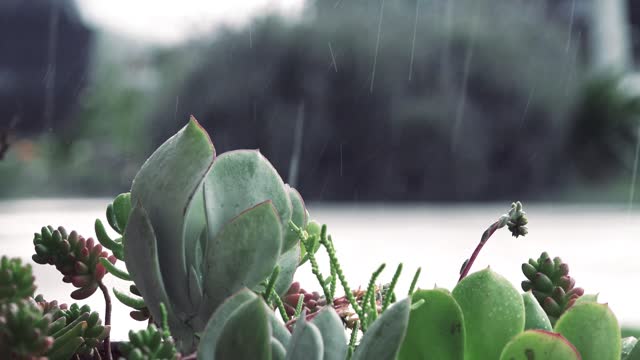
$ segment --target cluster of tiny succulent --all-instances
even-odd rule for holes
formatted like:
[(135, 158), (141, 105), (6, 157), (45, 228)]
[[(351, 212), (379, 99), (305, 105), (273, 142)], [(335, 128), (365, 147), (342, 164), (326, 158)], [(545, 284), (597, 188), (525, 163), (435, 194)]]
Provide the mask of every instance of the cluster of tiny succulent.
[(547, 253), (543, 252), (537, 260), (529, 259), (529, 263), (522, 263), (522, 271), (528, 280), (523, 281), (521, 285), (524, 291), (531, 291), (547, 314), (552, 324), (575, 303), (578, 298), (584, 294), (584, 290), (579, 287), (575, 287), (575, 280), (569, 274), (569, 266), (558, 257), (551, 259)]
[(35, 288), (31, 265), (28, 264), (23, 266), (21, 259), (15, 258), (11, 259), (3, 255), (0, 261), (0, 304), (14, 302), (24, 298), (30, 297), (34, 294)]
[(147, 328), (142, 330), (129, 332), (129, 342), (120, 345), (120, 350), (125, 357), (129, 360), (173, 360), (178, 359), (178, 354), (173, 339), (165, 334), (163, 330), (157, 328), (154, 324), (150, 324)]
[(49, 335), (48, 329), (50, 325), (50, 319), (44, 316), (40, 307), (31, 300), (27, 299), (21, 299), (13, 302), (0, 304), (0, 358), (5, 359), (38, 359), (48, 353), (54, 343), (54, 338)]
[(293, 317), (296, 313), (300, 298), (302, 295), (302, 307), (298, 313), (305, 311), (307, 315), (313, 314), (320, 310), (324, 306), (326, 305), (326, 299), (323, 297), (316, 291), (309, 293), (305, 290), (301, 288), (299, 282), (293, 282), (286, 294), (282, 298), (288, 317)]
[(100, 244), (96, 244), (93, 238), (86, 239), (75, 232), (68, 233), (63, 227), (54, 228), (49, 226), (42, 228), (40, 233), (36, 233), (33, 240), (36, 254), (31, 257), (36, 263), (54, 265), (63, 276), (63, 281), (74, 285), (77, 289), (71, 293), (72, 298), (79, 300), (87, 298), (95, 292), (107, 271), (100, 261), (100, 258), (105, 258), (112, 264), (116, 263), (116, 258), (106, 252)]
[(48, 302), (40, 295), (32, 298), (35, 288), (29, 265), (23, 265), (19, 259), (11, 259), (3, 258), (0, 262), (2, 269), (0, 277), (0, 288), (13, 290), (5, 293), (11, 296), (1, 298), (0, 305), (0, 359), (34, 359), (46, 357), (51, 360), (68, 359), (74, 354), (93, 355), (98, 344), (109, 335), (110, 326), (103, 326), (99, 317), (98, 313), (92, 312), (87, 305), (80, 307), (76, 304), (72, 304), (69, 308), (64, 304), (59, 305), (57, 301)]

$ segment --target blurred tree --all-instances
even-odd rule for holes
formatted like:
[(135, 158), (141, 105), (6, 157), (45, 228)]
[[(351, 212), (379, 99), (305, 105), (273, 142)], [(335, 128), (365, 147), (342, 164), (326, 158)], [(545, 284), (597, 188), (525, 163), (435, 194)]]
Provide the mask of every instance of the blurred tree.
[(241, 147), (260, 148), (282, 174), (288, 174), (299, 106), (304, 103), (304, 132), (298, 185), (308, 200), (483, 200), (513, 197), (543, 197), (546, 190), (566, 179), (564, 145), (570, 112), (583, 67), (575, 47), (567, 47), (567, 28), (549, 19), (542, 4), (501, 0), (413, 1), (318, 0), (308, 8), (301, 22), (289, 22), (274, 16), (257, 19), (245, 29), (223, 31), (203, 50), (187, 53), (198, 61), (190, 75), (161, 100), (151, 117), (154, 143), (158, 144), (183, 124), (189, 114), (194, 114), (211, 132), (219, 152)]
[(7, 131), (13, 122), (17, 131), (30, 133), (48, 131), (57, 129), (70, 113), (85, 82), (93, 33), (86, 25), (82, 23), (72, 0), (1, 0), (0, 5), (0, 82), (0, 130)]

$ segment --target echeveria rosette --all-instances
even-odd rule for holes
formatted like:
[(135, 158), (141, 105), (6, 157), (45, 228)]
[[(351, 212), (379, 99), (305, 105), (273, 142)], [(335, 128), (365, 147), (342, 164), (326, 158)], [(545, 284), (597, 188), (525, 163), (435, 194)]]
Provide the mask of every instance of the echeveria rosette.
[(569, 276), (569, 266), (558, 257), (554, 257), (553, 261), (545, 251), (537, 260), (530, 259), (528, 263), (522, 264), (522, 271), (528, 280), (523, 281), (521, 285), (524, 291), (530, 290), (547, 314), (553, 326), (558, 318), (568, 309), (573, 305), (578, 298), (584, 294), (584, 290), (579, 287), (575, 287), (575, 280)]
[(33, 296), (36, 287), (34, 284), (34, 278), (30, 264), (23, 265), (21, 259), (17, 258), (10, 258), (3, 256), (0, 260), (0, 304), (13, 302)]
[(305, 226), (307, 216), (302, 199), (295, 190), (286, 186), (271, 164), (258, 151), (248, 150), (232, 151), (216, 157), (214, 147), (208, 135), (193, 117), (184, 128), (158, 148), (145, 163), (135, 178), (131, 190), (131, 211), (124, 234), (124, 255), (127, 269), (144, 299), (152, 318), (160, 317), (160, 302), (166, 305), (169, 325), (178, 345), (186, 352), (194, 348), (197, 341), (195, 334), (202, 331), (213, 311), (229, 296), (244, 287), (257, 290), (270, 275), (277, 263), (281, 270), (275, 289), (282, 295), (289, 287), (298, 264), (300, 248), (297, 237), (289, 229), (288, 224), (290, 220), (300, 226)]
[(71, 293), (71, 297), (77, 300), (85, 299), (95, 292), (107, 271), (104, 266), (100, 263), (99, 258), (106, 258), (114, 265), (117, 259), (106, 252), (100, 244), (96, 244), (93, 238), (86, 239), (74, 231), (68, 234), (62, 226), (56, 229), (49, 226), (42, 228), (41, 233), (36, 233), (34, 237), (35, 254), (31, 257), (36, 263), (53, 265), (63, 274), (63, 281), (71, 284), (79, 288)]
[(46, 359), (45, 355), (51, 348), (54, 341), (53, 337), (48, 335), (48, 329), (50, 322), (49, 317), (43, 315), (41, 308), (31, 299), (25, 299), (10, 303), (0, 304), (0, 358), (5, 359)]

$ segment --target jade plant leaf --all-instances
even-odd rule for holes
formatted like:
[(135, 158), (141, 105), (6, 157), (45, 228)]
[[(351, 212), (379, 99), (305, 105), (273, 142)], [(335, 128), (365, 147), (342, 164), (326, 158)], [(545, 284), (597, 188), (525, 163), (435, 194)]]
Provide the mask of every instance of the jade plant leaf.
[(324, 351), (323, 360), (344, 360), (348, 349), (347, 340), (341, 319), (336, 312), (333, 307), (327, 306), (322, 309), (313, 319), (311, 323), (319, 329), (322, 338)]
[(465, 330), (465, 360), (474, 360), (497, 359), (508, 341), (516, 335), (524, 330), (525, 318), (525, 311), (522, 296), (505, 278), (487, 268), (487, 269), (471, 274), (458, 283), (452, 294), (462, 310)]
[(248, 289), (243, 289), (224, 301), (216, 310), (209, 320), (201, 336), (198, 348), (198, 358), (205, 359), (214, 359), (217, 344), (224, 327), (236, 310), (250, 301), (255, 300), (258, 296)]
[[(257, 297), (242, 305), (235, 311), (225, 323), (217, 343), (215, 350), (215, 359), (260, 360), (271, 360), (271, 330), (268, 318), (268, 310), (265, 304), (261, 298)], [(213, 357), (203, 357), (203, 359), (214, 359)]]
[(270, 275), (279, 257), (281, 246), (281, 228), (279, 218), (271, 201), (268, 200), (242, 213), (226, 225), (213, 241), (209, 242), (206, 251), (203, 285), (206, 296), (203, 305), (203, 317), (207, 318), (224, 299), (238, 291), (243, 287), (253, 288)]
[(372, 324), (362, 338), (353, 356), (352, 360), (364, 360), (368, 359), (387, 360), (392, 360), (396, 358), (406, 333), (411, 305), (409, 297), (396, 303), (383, 312), (381, 316), (376, 320)]
[(621, 356), (621, 331), (616, 317), (607, 305), (590, 302), (573, 305), (566, 313), (561, 316), (555, 326), (555, 331), (561, 334), (565, 337), (577, 348), (581, 355), (583, 360), (619, 360)]
[(272, 202), (278, 214), (283, 235), (292, 214), (292, 205), (284, 183), (275, 169), (264, 157), (259, 151), (249, 150), (238, 150), (227, 152), (218, 156), (205, 180), (205, 201), (207, 205), (207, 211), (208, 229), (210, 236), (216, 236), (227, 223), (244, 211), (268, 200)]
[(453, 297), (448, 291), (441, 289), (419, 290), (414, 292), (412, 296), (412, 302), (424, 301), (419, 307), (411, 311), (406, 335), (401, 348), (398, 359), (402, 360), (419, 359), (460, 360), (464, 359), (464, 327), (462, 311)]
[[(187, 208), (195, 192), (214, 160), (215, 150), (207, 134), (193, 117), (186, 126), (157, 149), (144, 164), (133, 181), (131, 192), (131, 204), (140, 204), (146, 210), (149, 221), (155, 233), (157, 254), (165, 290), (174, 303), (174, 311), (185, 315), (193, 306), (188, 296), (188, 269), (185, 260), (185, 244), (183, 240), (183, 230)], [(130, 239), (125, 235), (126, 243)]]
[(290, 249), (281, 255), (278, 261), (278, 265), (280, 268), (280, 272), (275, 284), (274, 289), (278, 295), (283, 296), (287, 292), (292, 282), (301, 257), (301, 247), (299, 243), (297, 243)]
[(527, 330), (517, 336), (505, 346), (500, 357), (501, 360), (581, 360), (580, 355), (574, 346), (561, 335), (559, 334), (543, 330)]
[(537, 329), (549, 331), (552, 331), (552, 327), (549, 319), (546, 313), (534, 296), (531, 291), (527, 291), (526, 293), (522, 294), (523, 299), (525, 308), (525, 330)]
[(286, 358), (286, 350), (284, 346), (277, 340), (274, 338), (271, 339), (272, 360), (285, 360)]
[(310, 322), (306, 321), (306, 314), (304, 311), (296, 322), (287, 351), (286, 359), (289, 360), (305, 359), (312, 360), (323, 360), (324, 347), (322, 335), (318, 327)]
[[(630, 356), (632, 352), (636, 346), (639, 340), (632, 336), (630, 336), (622, 339), (621, 344), (621, 360), (631, 360)], [(640, 351), (637, 351), (636, 357), (637, 355), (640, 360)]]
[(621, 358), (621, 360), (640, 360), (640, 345), (639, 345), (636, 343), (634, 347), (630, 351), (630, 352), (626, 358), (624, 357)]

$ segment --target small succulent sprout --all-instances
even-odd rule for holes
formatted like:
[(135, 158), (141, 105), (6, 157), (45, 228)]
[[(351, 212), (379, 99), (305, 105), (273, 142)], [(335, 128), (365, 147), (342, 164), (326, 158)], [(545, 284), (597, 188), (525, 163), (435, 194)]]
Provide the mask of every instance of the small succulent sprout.
[(100, 244), (96, 244), (93, 238), (86, 239), (75, 232), (67, 233), (63, 226), (56, 229), (49, 226), (42, 228), (41, 232), (34, 235), (35, 254), (31, 257), (36, 263), (53, 265), (62, 273), (64, 282), (70, 283), (78, 289), (71, 293), (71, 297), (77, 300), (85, 299), (94, 293), (107, 272), (106, 268), (101, 264), (100, 259), (105, 258), (112, 264), (116, 263), (116, 257), (107, 253)]
[(30, 297), (34, 294), (36, 287), (34, 284), (34, 277), (32, 274), (32, 269), (30, 264), (23, 265), (21, 259), (17, 258), (13, 258), (11, 259), (3, 255), (0, 261), (0, 304), (13, 302)]
[(164, 336), (163, 331), (157, 328), (154, 324), (150, 324), (146, 329), (135, 331), (129, 331), (129, 342), (121, 344), (119, 348), (123, 355), (130, 360), (171, 360), (178, 359), (178, 353), (176, 349), (175, 344), (172, 338)]
[(91, 308), (87, 305), (80, 306), (74, 303), (67, 309), (61, 311), (66, 320), (66, 324), (71, 324), (79, 320), (83, 321), (87, 324), (83, 329), (82, 333), (83, 343), (76, 352), (79, 354), (88, 355), (92, 355), (94, 350), (110, 333), (110, 326), (104, 326), (100, 318), (99, 313), (91, 311)]
[[(68, 309), (67, 304), (59, 304), (57, 300), (49, 301), (45, 300), (44, 296), (40, 294), (33, 299), (39, 305), (43, 312), (43, 314), (49, 316), (54, 323), (58, 318), (64, 317), (65, 313), (64, 311)], [(66, 324), (66, 318), (64, 323)]]
[(511, 208), (508, 214), (507, 226), (513, 237), (525, 236), (528, 232), (526, 225), (528, 224), (528, 220), (526, 214), (523, 210), (523, 207), (520, 201), (516, 201), (518, 202), (512, 204)]
[(48, 335), (48, 329), (50, 322), (49, 317), (43, 315), (41, 308), (31, 299), (22, 299), (15, 302), (0, 304), (0, 358), (5, 359), (44, 359), (45, 354), (51, 349), (54, 341), (53, 337)]
[(527, 279), (521, 283), (522, 288), (525, 292), (530, 290), (547, 314), (553, 326), (558, 318), (572, 306), (580, 296), (584, 295), (584, 289), (575, 286), (575, 280), (569, 276), (569, 266), (558, 257), (551, 259), (547, 253), (543, 252), (537, 260), (530, 259), (528, 263), (522, 264), (522, 271)]

